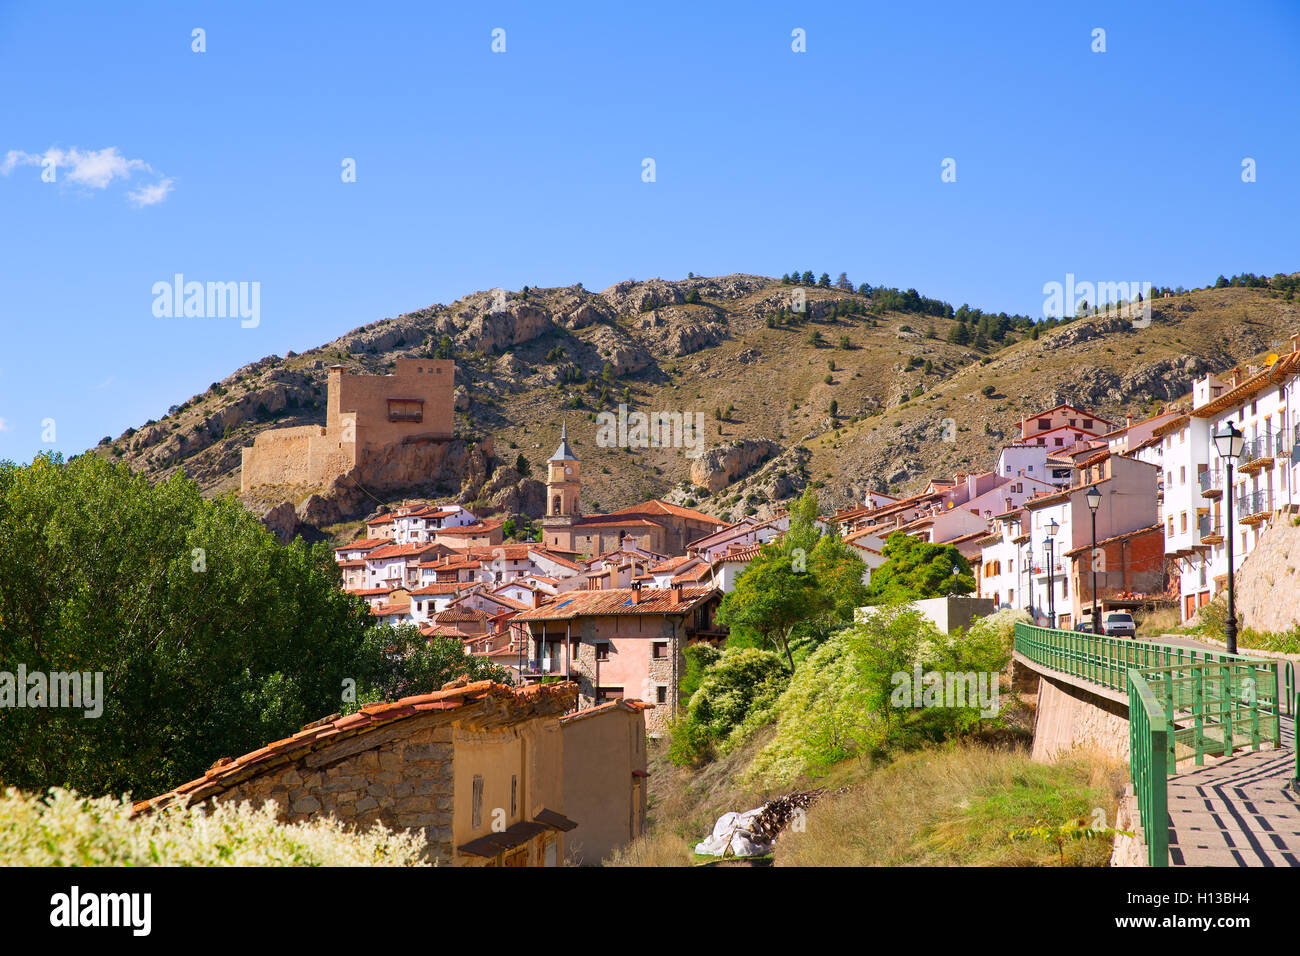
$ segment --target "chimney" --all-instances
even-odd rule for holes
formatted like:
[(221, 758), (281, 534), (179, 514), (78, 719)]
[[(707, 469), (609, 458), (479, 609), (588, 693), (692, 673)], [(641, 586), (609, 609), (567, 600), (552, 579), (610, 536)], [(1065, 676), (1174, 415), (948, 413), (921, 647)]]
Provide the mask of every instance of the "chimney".
[(642, 582), (638, 581), (634, 581), (631, 583), (632, 595), (632, 603), (639, 605), (641, 602), (642, 586)]
[(541, 606), (542, 602), (542, 592), (538, 589), (534, 589), (532, 592), (532, 607), (537, 608)]
[(672, 583), (670, 590), (668, 602), (670, 606), (676, 606), (681, 603), (682, 595), (682, 585), (679, 583)]
[(1133, 423), (1133, 419), (1131, 415), (1126, 415), (1125, 419), (1126, 423), (1126, 428), (1131, 428)]

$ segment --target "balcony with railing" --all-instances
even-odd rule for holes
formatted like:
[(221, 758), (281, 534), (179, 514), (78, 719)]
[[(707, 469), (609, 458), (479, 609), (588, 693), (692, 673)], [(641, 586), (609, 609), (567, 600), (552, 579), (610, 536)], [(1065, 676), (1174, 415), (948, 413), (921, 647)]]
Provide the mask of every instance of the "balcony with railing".
[(1282, 453), (1283, 437), (1282, 432), (1265, 432), (1245, 442), (1239, 460), (1238, 470), (1245, 474), (1253, 474), (1272, 466), (1275, 460)]
[(1221, 523), (1216, 516), (1207, 515), (1199, 516), (1197, 522), (1198, 539), (1201, 544), (1210, 545), (1218, 545), (1223, 543), (1224, 539)]
[(1198, 480), (1201, 496), (1208, 498), (1219, 498), (1222, 494), (1222, 472), (1217, 469), (1208, 469), (1198, 474)]
[(1267, 519), (1272, 510), (1271, 491), (1267, 489), (1240, 495), (1236, 501), (1236, 513), (1238, 520), (1245, 524), (1256, 525)]

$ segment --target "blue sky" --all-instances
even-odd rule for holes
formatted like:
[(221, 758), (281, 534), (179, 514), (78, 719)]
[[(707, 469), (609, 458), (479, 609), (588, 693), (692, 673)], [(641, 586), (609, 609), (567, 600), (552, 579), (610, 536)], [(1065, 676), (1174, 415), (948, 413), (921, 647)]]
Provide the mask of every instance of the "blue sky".
[[(1042, 314), (1044, 283), (1066, 278), (1200, 286), (1220, 273), (1300, 271), (1300, 5), (1286, 2), (1223, 4), (1046, 3), (962, 4), (657, 3), (653, 4), (217, 3), (18, 3), (0, 4), (0, 459), (28, 460), (42, 449), (73, 454), (156, 416), (257, 357), (313, 347), (356, 326), (485, 288), (582, 284), (595, 291), (623, 279), (813, 269), (990, 309)], [(188, 280), (260, 283), (260, 320), (154, 317), (152, 287), (179, 272)], [(1241, 182), (1243, 158), (1257, 161), (1257, 182)], [(356, 183), (341, 181), (343, 159), (356, 159)], [(956, 160), (956, 182), (941, 182), (943, 159)], [(791, 51), (793, 29), (805, 30), (807, 53)], [(491, 52), (493, 29), (505, 29), (506, 52)], [(192, 52), (192, 29), (205, 30), (206, 53)], [(641, 181), (645, 157), (656, 160), (656, 182)], [(1093, 53), (1093, 29), (1105, 29), (1106, 52)], [(55, 182), (43, 182), (41, 161), (54, 158)], [(55, 420), (55, 441), (42, 442), (43, 419)]]

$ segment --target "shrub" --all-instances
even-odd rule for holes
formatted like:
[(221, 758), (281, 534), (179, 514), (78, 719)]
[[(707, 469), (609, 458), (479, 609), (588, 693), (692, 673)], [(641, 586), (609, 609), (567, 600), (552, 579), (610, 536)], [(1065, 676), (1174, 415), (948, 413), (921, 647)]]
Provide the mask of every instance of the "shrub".
[(180, 805), (133, 818), (131, 800), (108, 797), (88, 798), (69, 790), (53, 789), (43, 798), (10, 788), (0, 795), (0, 866), (418, 866), (425, 841), (415, 832), (387, 830), (381, 823), (368, 830), (351, 829), (330, 817), (285, 826), (276, 820), (276, 805), (269, 801), (257, 810), (249, 802), (219, 804), (210, 808)]

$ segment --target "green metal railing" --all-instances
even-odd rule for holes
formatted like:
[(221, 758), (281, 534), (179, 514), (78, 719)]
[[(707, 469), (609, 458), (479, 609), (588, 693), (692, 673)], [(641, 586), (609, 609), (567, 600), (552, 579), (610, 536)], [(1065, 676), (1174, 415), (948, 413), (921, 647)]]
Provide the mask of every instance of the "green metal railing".
[(1168, 825), (1152, 825), (1168, 819), (1166, 778), (1170, 770), (1168, 763), (1168, 722), (1161, 704), (1138, 671), (1131, 671), (1129, 682), (1130, 769), (1132, 782), (1144, 833), (1150, 867), (1168, 866)]
[[(1178, 760), (1190, 758), (1202, 766), (1205, 755), (1228, 756), (1242, 747), (1257, 750), (1267, 742), (1280, 747), (1280, 692), (1277, 660), (1253, 658), (1159, 642), (1138, 641), (1020, 624), (1015, 625), (1015, 649), (1036, 664), (1128, 695), (1130, 730), (1130, 771), (1152, 866), (1168, 865), (1166, 777), (1175, 773)], [(1300, 755), (1296, 774), (1300, 778)]]

